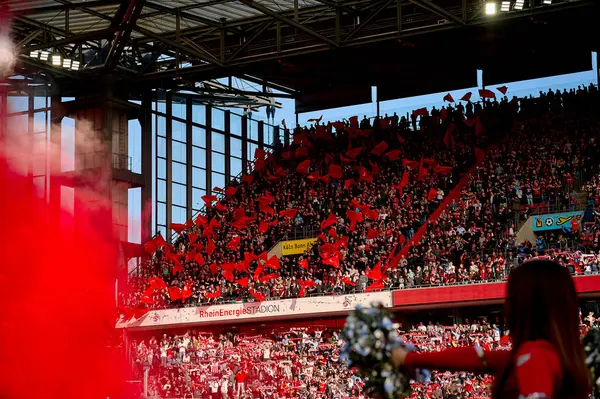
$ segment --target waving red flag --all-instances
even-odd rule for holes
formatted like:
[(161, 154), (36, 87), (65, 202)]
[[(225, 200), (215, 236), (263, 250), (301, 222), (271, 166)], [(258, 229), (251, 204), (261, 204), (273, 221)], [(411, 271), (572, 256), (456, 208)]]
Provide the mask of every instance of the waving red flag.
[(168, 288), (169, 298), (170, 296), (171, 301), (175, 301), (179, 299), (181, 299), (181, 292), (180, 288), (175, 286), (172, 286)]
[(253, 277), (254, 280), (259, 280), (260, 276), (260, 275), (264, 270), (263, 266), (259, 265), (258, 265), (255, 270)]
[(235, 195), (237, 190), (236, 187), (230, 186), (225, 190), (225, 194), (227, 197), (231, 197)]
[(148, 280), (150, 285), (153, 289), (159, 290), (166, 289), (167, 287), (163, 279), (159, 277), (153, 277)]
[(356, 286), (356, 284), (357, 283), (353, 282), (347, 278), (342, 278), (342, 280), (341, 281), (346, 284), (352, 286)]
[(380, 236), (383, 233), (379, 230), (377, 230), (369, 228), (367, 235), (367, 239), (369, 240), (374, 239)]
[(298, 211), (298, 209), (296, 208), (289, 208), (291, 209), (284, 210), (279, 212), (279, 216), (291, 219), (293, 219), (296, 215)]
[(428, 201), (431, 201), (437, 197), (437, 189), (433, 188), (431, 188), (428, 194), (428, 198), (427, 196)]
[(344, 184), (344, 188), (347, 190), (348, 189), (353, 185), (356, 184), (354, 179), (350, 178), (352, 179), (349, 179), (345, 180)]
[(265, 265), (263, 266), (268, 267), (274, 270), (279, 270), (281, 267), (279, 260), (277, 257), (278, 256), (272, 256), (265, 264)]
[(236, 236), (228, 243), (226, 247), (231, 250), (234, 251), (238, 250), (241, 241), (241, 237), (240, 236)]
[(332, 164), (329, 166), (329, 170), (328, 172), (329, 176), (333, 179), (342, 179), (343, 177), (343, 173), (341, 165), (336, 164)]
[(459, 99), (462, 101), (470, 101), (472, 94), (472, 92), (468, 92)]
[(336, 268), (339, 268), (339, 259), (338, 255), (330, 256), (327, 254), (321, 254), (323, 264), (332, 266)]
[(385, 155), (390, 161), (398, 160), (400, 156), (400, 150), (389, 150)]
[(375, 282), (366, 288), (365, 292), (370, 292), (382, 290), (385, 288), (383, 281), (375, 281)]
[(383, 275), (381, 268), (381, 264), (379, 261), (373, 268), (372, 270), (365, 273), (368, 278), (377, 281), (383, 280), (387, 279), (387, 275)]
[(266, 153), (262, 148), (256, 148), (255, 151), (254, 155), (254, 159), (261, 159), (265, 157)]
[(333, 225), (337, 224), (338, 221), (336, 216), (332, 213), (330, 213), (327, 219), (321, 222), (320, 225), (320, 229), (323, 230)]
[(175, 231), (176, 233), (181, 234), (182, 231), (185, 230), (186, 227), (185, 224), (172, 223), (171, 225), (171, 229)]
[(201, 215), (198, 215), (195, 221), (195, 223), (197, 226), (201, 226), (206, 224), (207, 222), (208, 224), (208, 219), (205, 217)]
[(199, 266), (202, 266), (206, 264), (206, 262), (202, 255), (199, 252), (194, 258), (194, 259)]
[(254, 177), (253, 178), (253, 174), (246, 174), (242, 176), (242, 182), (248, 184), (246, 185), (250, 185), (253, 181)]
[(388, 146), (387, 142), (383, 141), (382, 141), (375, 146), (371, 152), (371, 154), (375, 155), (380, 156), (387, 150)]
[(264, 283), (272, 279), (276, 279), (278, 277), (277, 274), (273, 273), (269, 273), (271, 274), (268, 274), (259, 278), (259, 281)]
[(244, 278), (239, 279), (235, 281), (238, 284), (243, 287), (247, 288), (248, 286), (249, 279), (248, 277), (244, 277)]
[(273, 215), (276, 213), (274, 209), (267, 205), (262, 204), (264, 203), (259, 203), (259, 211), (264, 213), (267, 214)]
[(214, 195), (205, 195), (200, 198), (205, 202), (206, 206), (210, 206), (212, 203), (213, 202), (217, 201), (217, 197)]
[(299, 264), (300, 268), (307, 270), (308, 270), (308, 259), (303, 259), (299, 261)]
[(249, 289), (250, 294), (258, 301), (261, 302), (265, 300), (265, 296), (258, 292), (253, 290), (254, 289)]
[(495, 93), (490, 90), (486, 89), (480, 89), (479, 92), (480, 97), (482, 98), (495, 99), (496, 97)]
[(220, 287), (213, 293), (205, 293), (204, 296), (208, 299), (215, 299), (221, 297), (221, 292)]
[(176, 259), (174, 259), (174, 263), (172, 271), (174, 275), (175, 274), (179, 272), (184, 270), (184, 269), (180, 261)]
[(443, 101), (454, 102), (454, 100), (451, 94), (450, 93), (446, 94), (443, 98)]
[(227, 207), (220, 202), (217, 202), (215, 205), (215, 207), (219, 212), (223, 212), (227, 210)]
[(345, 154), (347, 158), (354, 159), (364, 150), (364, 147), (363, 146), (359, 146), (348, 150)]
[(216, 247), (212, 239), (210, 238), (209, 237), (207, 241), (206, 252), (209, 256), (210, 255), (213, 253), (216, 248)]
[(508, 89), (507, 86), (500, 86), (502, 87), (497, 87), (496, 90), (498, 90), (500, 92), (504, 95), (506, 95)]
[(303, 174), (307, 174), (310, 167), (310, 160), (305, 160), (298, 165), (296, 169), (297, 173)]
[(311, 172), (307, 177), (307, 179), (313, 181), (319, 181), (321, 177), (319, 173), (320, 172), (314, 171), (316, 172)]
[(269, 225), (266, 222), (262, 221), (261, 221), (258, 227), (258, 231), (262, 233), (267, 233), (269, 229)]
[(185, 302), (187, 298), (191, 297), (193, 293), (191, 288), (191, 284), (187, 283), (189, 284), (185, 284), (184, 288), (181, 291), (181, 298), (183, 302)]

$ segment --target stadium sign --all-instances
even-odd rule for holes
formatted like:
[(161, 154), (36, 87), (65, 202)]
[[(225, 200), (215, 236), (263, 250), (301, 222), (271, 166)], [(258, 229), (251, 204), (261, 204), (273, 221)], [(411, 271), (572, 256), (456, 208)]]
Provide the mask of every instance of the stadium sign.
[(570, 228), (573, 220), (580, 222), (583, 217), (584, 211), (579, 211), (577, 212), (566, 212), (550, 214), (541, 215), (537, 215), (533, 217), (532, 227), (534, 231), (539, 231), (552, 230), (566, 228)]
[(148, 313), (138, 320), (118, 324), (117, 328), (143, 329), (231, 323), (265, 321), (338, 315), (343, 315), (354, 309), (357, 305), (368, 306), (379, 303), (386, 307), (392, 307), (392, 292), (382, 292), (365, 293), (331, 296), (325, 296), (243, 303), (173, 309), (155, 310)]
[(315, 237), (310, 239), (306, 239), (287, 241), (282, 241), (282, 256), (291, 255), (299, 255), (310, 249), (317, 239)]

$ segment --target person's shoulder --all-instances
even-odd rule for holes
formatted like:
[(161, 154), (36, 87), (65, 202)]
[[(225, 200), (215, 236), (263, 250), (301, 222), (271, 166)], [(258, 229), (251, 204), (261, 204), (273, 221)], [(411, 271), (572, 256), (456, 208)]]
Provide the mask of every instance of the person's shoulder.
[(561, 366), (559, 355), (555, 347), (547, 341), (543, 340), (537, 340), (533, 341), (528, 341), (521, 345), (515, 355), (515, 365), (517, 369), (528, 370), (534, 370), (542, 368), (550, 371), (550, 373), (555, 375), (560, 374)]

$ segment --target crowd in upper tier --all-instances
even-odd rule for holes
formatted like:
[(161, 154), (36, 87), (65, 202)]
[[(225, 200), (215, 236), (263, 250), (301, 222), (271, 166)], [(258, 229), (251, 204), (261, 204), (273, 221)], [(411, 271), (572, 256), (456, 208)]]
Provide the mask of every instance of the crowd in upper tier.
[[(351, 373), (338, 359), (342, 343), (338, 338), (338, 330), (324, 328), (320, 330), (318, 326), (310, 329), (300, 328), (250, 336), (242, 334), (221, 334), (218, 338), (211, 333), (190, 331), (177, 335), (166, 333), (157, 335), (138, 341), (132, 340), (130, 350), (132, 363), (140, 381), (147, 375), (149, 397), (206, 398), (327, 398), (331, 399), (366, 398), (362, 392), (363, 380)], [(480, 346), (486, 349), (510, 349), (510, 343), (506, 331), (502, 331), (500, 325), (492, 324), (484, 320), (446, 326), (430, 323), (403, 328), (399, 327), (398, 332), (405, 341), (413, 344), (421, 351), (437, 351), (448, 347), (469, 346)], [(432, 370), (430, 384), (411, 383), (414, 398), (488, 398), (491, 381), (491, 376), (478, 376), (468, 373), (442, 373)], [(590, 312), (581, 319), (581, 330), (584, 334), (590, 326), (598, 324), (594, 314)]]
[[(241, 300), (259, 300), (423, 285), (502, 279), (522, 257), (524, 252), (515, 240), (518, 227), (532, 212), (576, 209), (590, 194), (597, 198), (599, 120), (595, 112), (600, 101), (596, 86), (565, 92), (541, 93), (538, 98), (450, 106), (429, 112), (423, 109), (415, 111), (414, 131), (409, 122), (396, 116), (358, 122), (358, 118), (295, 130), (293, 144), (270, 155), (258, 149), (253, 171), (223, 190), (223, 197), (206, 196), (207, 211), (184, 225), (170, 226), (180, 234), (171, 247), (159, 235), (144, 246), (151, 257), (131, 280), (131, 292), (121, 295), (125, 310), (148, 308)], [(268, 250), (297, 230), (313, 232), (318, 241), (302, 256), (269, 257)], [(581, 246), (583, 233), (572, 251), (588, 251), (593, 247)], [(433, 214), (442, 202), (449, 204), (441, 214)]]

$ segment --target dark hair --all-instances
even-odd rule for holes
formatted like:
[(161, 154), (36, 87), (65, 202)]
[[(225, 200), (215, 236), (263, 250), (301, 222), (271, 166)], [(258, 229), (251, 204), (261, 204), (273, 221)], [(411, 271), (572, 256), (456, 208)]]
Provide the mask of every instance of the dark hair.
[[(508, 280), (505, 304), (505, 316), (513, 347), (512, 352), (514, 356), (525, 342), (537, 340), (546, 340), (555, 348), (563, 370), (563, 378), (560, 386), (554, 394), (561, 398), (584, 399), (588, 397), (590, 384), (588, 371), (584, 362), (585, 358), (579, 330), (579, 312), (575, 287), (568, 270), (554, 261), (538, 259), (526, 262), (512, 271)], [(492, 395), (494, 399), (500, 399), (504, 385), (513, 366), (511, 361), (495, 384)]]

